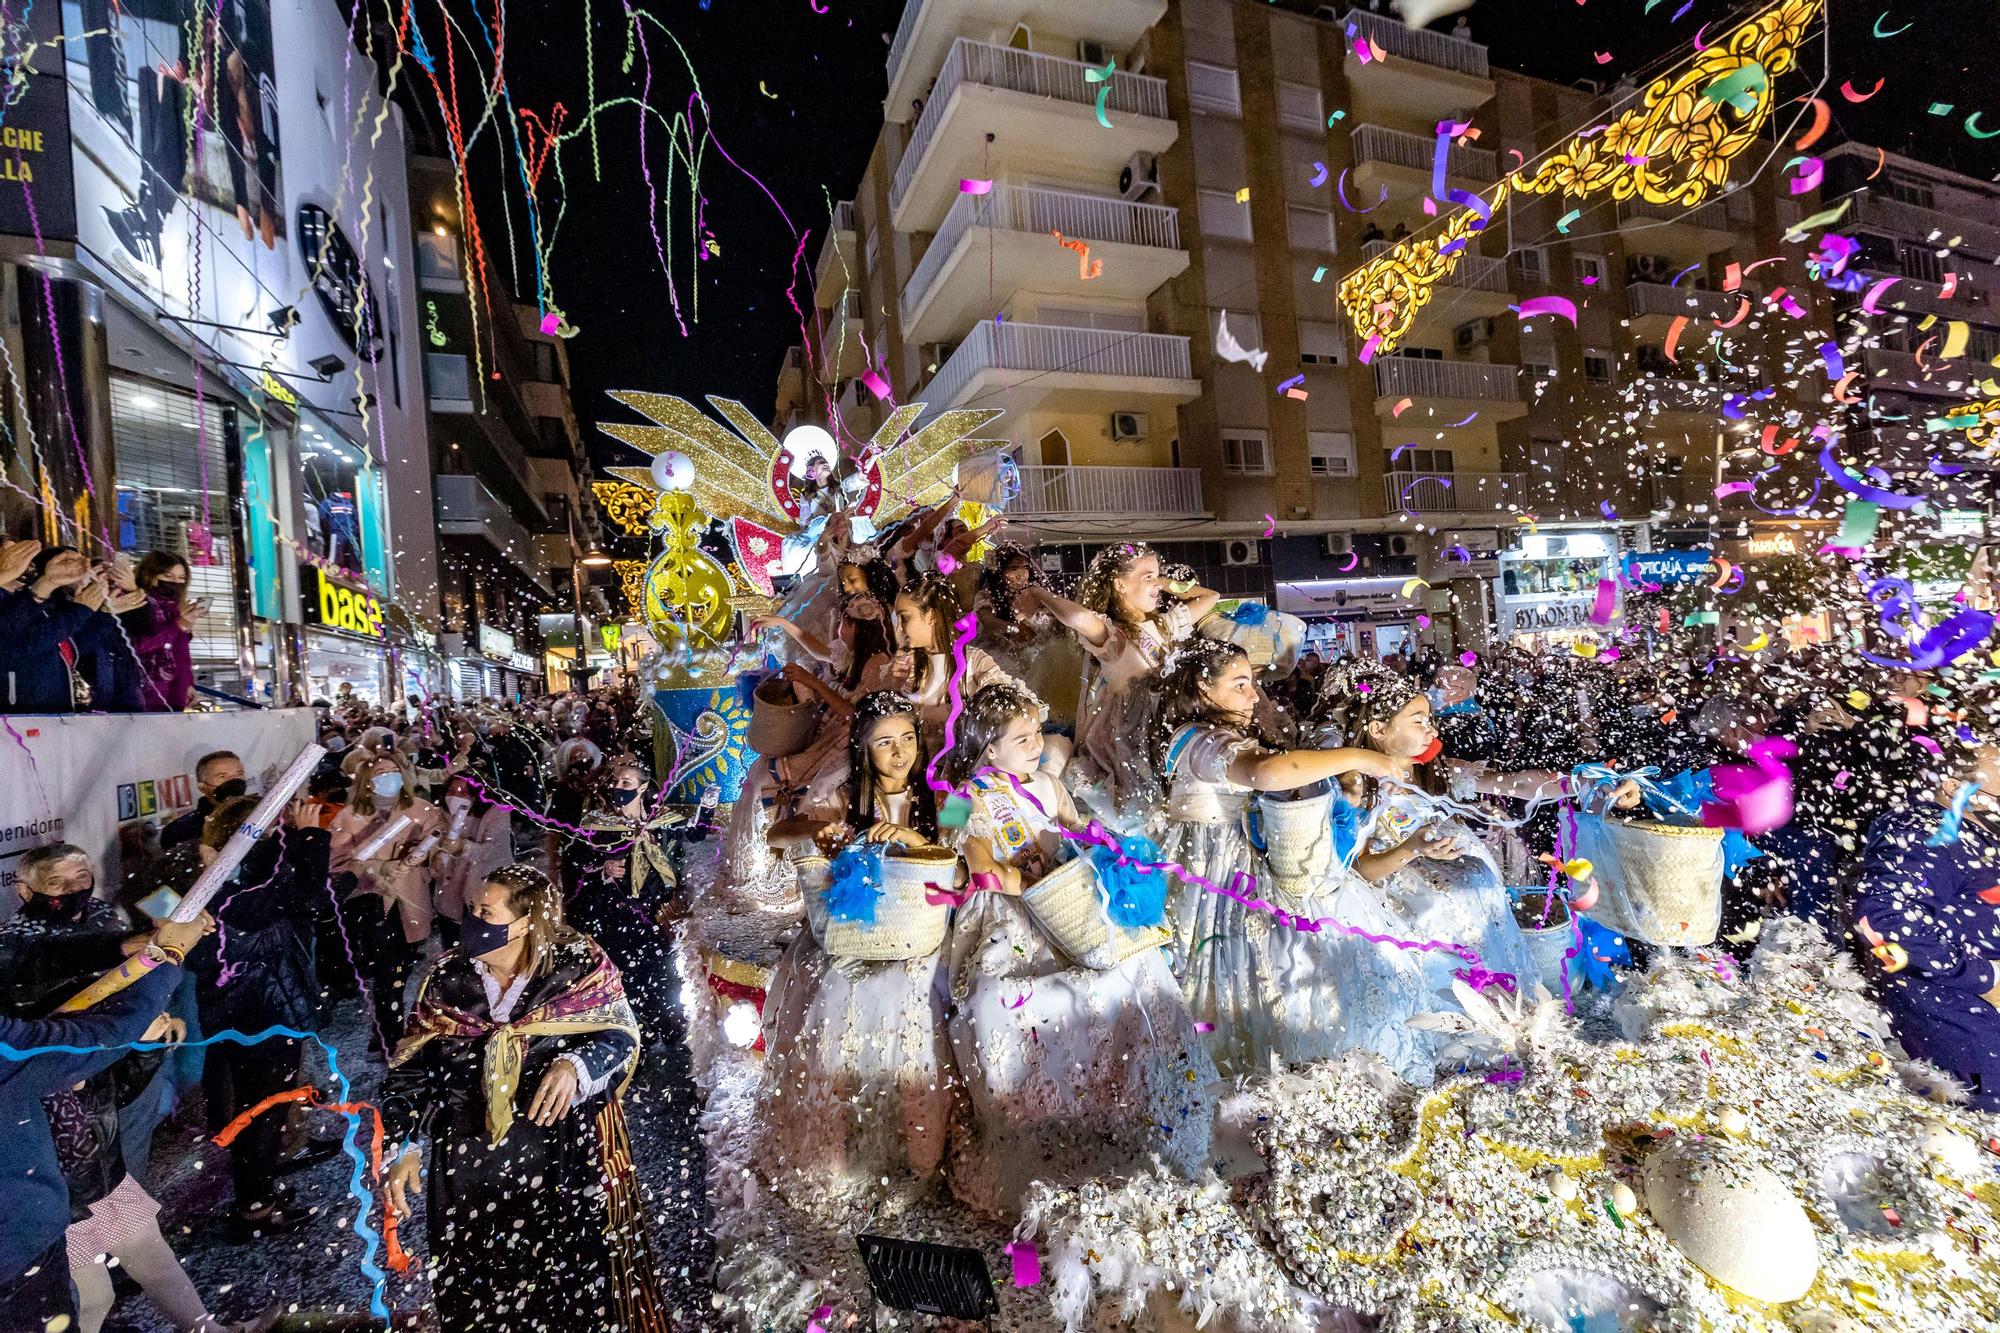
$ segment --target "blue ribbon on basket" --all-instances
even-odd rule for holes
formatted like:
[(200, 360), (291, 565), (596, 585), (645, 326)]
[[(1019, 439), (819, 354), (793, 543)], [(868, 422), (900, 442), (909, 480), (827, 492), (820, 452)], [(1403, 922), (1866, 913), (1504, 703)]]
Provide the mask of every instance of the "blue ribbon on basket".
[(1241, 626), (1250, 627), (1262, 626), (1273, 614), (1272, 608), (1265, 603), (1254, 601), (1243, 601), (1225, 613), (1226, 618)]
[(843, 849), (830, 863), (830, 880), (822, 895), (829, 919), (842, 922), (857, 922), (871, 926), (875, 924), (877, 905), (884, 891), (883, 847), (878, 844), (858, 843)]
[(1144, 929), (1164, 924), (1169, 876), (1158, 867), (1164, 859), (1161, 849), (1149, 838), (1142, 836), (1115, 838), (1117, 846), (1095, 845), (1087, 853), (1095, 869), (1105, 900), (1107, 917), (1114, 925), (1126, 929)]
[(1591, 808), (1591, 797), (1602, 791), (1607, 795), (1610, 789), (1625, 781), (1632, 781), (1639, 789), (1648, 806), (1664, 819), (1676, 815), (1669, 822), (1686, 822), (1693, 825), (1700, 825), (1700, 803), (1692, 801), (1653, 780), (1660, 771), (1657, 766), (1649, 766), (1622, 773), (1605, 764), (1587, 763), (1577, 765), (1572, 771), (1574, 786), (1573, 794), (1581, 808), (1589, 813), (1599, 813)]

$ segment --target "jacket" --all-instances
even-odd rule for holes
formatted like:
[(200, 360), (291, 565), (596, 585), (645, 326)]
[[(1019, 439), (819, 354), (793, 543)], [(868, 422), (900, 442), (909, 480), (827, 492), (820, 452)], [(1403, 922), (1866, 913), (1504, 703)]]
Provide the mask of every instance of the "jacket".
[(42, 1098), (109, 1068), (125, 1055), (121, 1048), (138, 1040), (164, 1008), (184, 975), (181, 968), (162, 963), (99, 1006), (78, 1014), (31, 1020), (0, 1017), (0, 1199), (0, 1286), (12, 1281), (59, 1239), (71, 1221), (69, 1197)]
[(191, 658), (191, 633), (181, 626), (181, 605), (171, 598), (149, 593), (146, 603), (120, 616), (140, 668), (141, 711), (154, 712), (179, 712), (186, 708), (194, 689), (194, 673)]
[(90, 710), (110, 712), (141, 712), (137, 665), (116, 618), (61, 596), (39, 601), (27, 588), (0, 595), (0, 712), (19, 714), (57, 714), (79, 711), (71, 673), (90, 687)]
[(234, 1029), (251, 1034), (276, 1024), (302, 1031), (317, 1030), (320, 1012), (314, 924), (315, 910), (327, 892), (329, 835), (323, 830), (286, 827), (261, 840), (244, 859), (230, 887), (218, 896), (217, 931), (189, 953), (188, 966), (195, 973), (202, 1026), (207, 1033)]

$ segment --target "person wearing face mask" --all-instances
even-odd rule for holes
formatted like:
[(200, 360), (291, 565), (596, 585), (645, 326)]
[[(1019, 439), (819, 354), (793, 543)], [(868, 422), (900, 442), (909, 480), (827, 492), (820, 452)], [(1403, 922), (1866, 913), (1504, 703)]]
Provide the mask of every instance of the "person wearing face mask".
[(468, 888), (483, 883), (490, 874), (513, 861), (509, 810), (485, 799), (482, 787), (462, 775), (453, 777), (447, 785), (445, 797), (445, 832), (437, 851), (434, 899), (437, 931), (447, 946), (455, 942)]
[(190, 650), (194, 627), (208, 607), (205, 599), (188, 599), (189, 566), (173, 553), (154, 551), (141, 557), (127, 585), (144, 595), (145, 601), (120, 617), (142, 670), (141, 695), (145, 712), (183, 712), (192, 697), (195, 683)]
[(27, 568), (16, 591), (0, 594), (0, 712), (19, 714), (56, 714), (87, 710), (123, 713), (141, 711), (140, 669), (115, 616), (140, 604), (144, 595), (113, 584), (74, 547), (41, 548)]
[(444, 822), (439, 809), (416, 795), (409, 770), (390, 752), (359, 767), (348, 805), (332, 822), (329, 870), (358, 967), (369, 992), (379, 1044), (389, 1042), (400, 1028), (403, 991), (407, 977), (431, 933), (433, 918), (430, 860)]
[(199, 797), (195, 808), (172, 820), (161, 829), (159, 844), (163, 853), (183, 844), (194, 844), (200, 840), (206, 821), (221, 803), (247, 793), (247, 776), (242, 760), (233, 751), (221, 750), (204, 755), (196, 763), (194, 774)]
[(566, 917), (601, 945), (622, 971), (628, 994), (649, 1032), (665, 1037), (679, 1020), (674, 1001), (669, 924), (682, 909), (676, 896), (679, 878), (661, 836), (681, 817), (668, 811), (650, 809), (645, 774), (635, 763), (609, 765), (581, 822), (582, 832), (566, 838), (562, 862)]
[(503, 867), (468, 891), (459, 942), (427, 973), (380, 1093), (383, 1130), (396, 1158), (384, 1182), (390, 1208), (407, 1218), (411, 1191), (426, 1174), (431, 1283), (441, 1328), (496, 1333), (586, 1333), (667, 1326), (645, 1240), (619, 1099), (636, 1066), (640, 1034), (615, 964), (591, 939), (565, 924), (560, 892), (547, 876), (525, 863)]

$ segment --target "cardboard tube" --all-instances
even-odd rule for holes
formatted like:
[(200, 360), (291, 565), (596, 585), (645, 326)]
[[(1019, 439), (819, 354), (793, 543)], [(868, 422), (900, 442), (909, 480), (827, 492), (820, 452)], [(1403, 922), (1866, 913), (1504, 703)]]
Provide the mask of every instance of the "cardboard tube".
[(407, 812), (400, 812), (355, 852), (353, 857), (357, 861), (376, 860), (391, 844), (396, 838), (413, 825), (413, 817)]

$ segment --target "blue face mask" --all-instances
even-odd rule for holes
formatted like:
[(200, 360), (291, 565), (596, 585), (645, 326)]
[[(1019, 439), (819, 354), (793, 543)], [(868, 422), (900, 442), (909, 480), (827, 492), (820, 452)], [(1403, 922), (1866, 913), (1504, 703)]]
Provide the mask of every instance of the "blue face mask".
[(378, 774), (372, 779), (371, 788), (376, 796), (385, 799), (393, 799), (399, 796), (403, 789), (403, 776), (399, 773)]
[(461, 952), (469, 957), (481, 956), (503, 947), (508, 943), (510, 936), (510, 924), (498, 924), (485, 921), (468, 908), (461, 919)]

